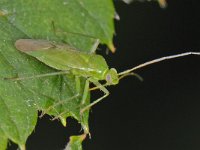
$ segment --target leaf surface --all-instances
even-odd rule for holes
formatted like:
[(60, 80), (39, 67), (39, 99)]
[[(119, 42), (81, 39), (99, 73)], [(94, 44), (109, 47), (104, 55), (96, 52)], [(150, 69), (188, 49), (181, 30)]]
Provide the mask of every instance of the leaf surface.
[(0, 150), (6, 150), (8, 140), (1, 129), (0, 130)]

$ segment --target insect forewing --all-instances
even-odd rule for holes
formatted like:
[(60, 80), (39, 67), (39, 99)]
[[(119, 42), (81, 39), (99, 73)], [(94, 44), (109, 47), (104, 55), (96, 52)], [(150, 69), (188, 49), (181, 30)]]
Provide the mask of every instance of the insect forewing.
[(32, 51), (42, 49), (47, 49), (52, 48), (55, 46), (49, 41), (45, 40), (41, 40), (27, 39), (20, 39), (15, 42), (15, 47), (19, 50), (23, 52), (30, 51)]

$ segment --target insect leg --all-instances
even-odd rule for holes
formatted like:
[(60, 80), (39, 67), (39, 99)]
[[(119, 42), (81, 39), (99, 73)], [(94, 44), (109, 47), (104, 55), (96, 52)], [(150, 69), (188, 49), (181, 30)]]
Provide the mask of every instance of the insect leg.
[(57, 29), (56, 30), (55, 22), (53, 21), (51, 22), (52, 26), (52, 29), (55, 35), (59, 34), (63, 35), (61, 34), (65, 35), (69, 35), (67, 34), (71, 35), (69, 34), (76, 35), (86, 37), (91, 39), (95, 41), (95, 42), (91, 48), (90, 51), (90, 53), (95, 53), (96, 50), (100, 42), (100, 40), (95, 37), (91, 35), (87, 35), (83, 33), (80, 33), (68, 31), (64, 31)]
[(83, 104), (81, 105), (85, 104), (88, 94), (89, 90), (89, 80), (88, 78), (85, 82), (85, 84), (83, 92), (81, 104)]
[[(140, 80), (141, 81), (143, 81), (143, 78), (138, 74), (131, 72), (129, 73), (124, 74), (120, 76), (119, 75), (119, 80), (120, 80), (128, 76), (134, 76)], [(96, 86), (89, 89), (89, 91), (91, 91), (99, 89), (101, 87)], [(107, 87), (105, 86), (110, 86), (110, 84), (106, 83), (99, 86)]]
[(104, 95), (93, 102), (81, 109), (80, 113), (83, 114), (85, 110), (86, 111), (87, 110), (102, 100), (109, 95), (109, 91), (102, 85), (97, 81), (92, 79), (87, 79), (94, 84), (95, 84), (96, 87), (100, 87), (98, 88), (104, 92)]
[[(45, 110), (43, 112), (41, 116), (39, 117), (41, 117), (45, 114), (53, 109), (58, 106), (61, 105), (67, 101), (67, 102), (76, 98), (79, 96), (79, 93), (71, 97), (66, 100), (62, 100), (52, 105)], [(59, 116), (61, 116), (60, 113)], [(60, 117), (55, 117), (58, 118)], [(55, 120), (54, 118), (53, 120)]]
[(100, 40), (98, 39), (96, 39), (94, 44), (91, 48), (90, 53), (95, 53), (96, 50), (100, 42)]
[[(64, 100), (61, 100), (47, 108), (48, 109), (44, 110), (40, 117), (41, 117), (45, 114), (53, 109), (54, 109), (58, 106), (70, 101), (80, 96), (80, 77), (76, 76), (75, 75), (75, 80), (76, 94), (73, 96)], [(67, 113), (69, 110), (65, 111), (60, 113), (59, 112), (57, 116), (52, 119), (53, 120), (60, 118), (63, 114)]]
[(76, 91), (79, 95), (80, 93), (81, 85), (80, 81), (80, 77), (76, 76), (75, 77), (75, 81)]
[(67, 70), (65, 71), (53, 72), (44, 74), (36, 75), (35, 76), (23, 77), (9, 78), (4, 78), (4, 80), (10, 80), (15, 81), (24, 80), (37, 78), (41, 78), (45, 77), (58, 75), (65, 74), (69, 73), (69, 70)]
[[(81, 102), (80, 106), (77, 107), (79, 109), (81, 108), (79, 107), (85, 104), (86, 102), (89, 90), (89, 80), (88, 78), (85, 82), (85, 83), (82, 96), (81, 100), (80, 104)], [(77, 94), (71, 98), (69, 99), (71, 100), (78, 97), (79, 96), (80, 96), (81, 91), (80, 84), (80, 77), (76, 76), (75, 78), (76, 86)], [(64, 111), (62, 112), (52, 119), (53, 120), (60, 118), (62, 118), (62, 115), (66, 114), (69, 110)], [(66, 100), (63, 100), (59, 102), (59, 104), (56, 103), (55, 105), (51, 106), (50, 110), (51, 109), (52, 109), (56, 106), (60, 104), (64, 104), (62, 103), (66, 102)], [(69, 102), (68, 99), (67, 102)], [(75, 97), (76, 95), (77, 97)]]

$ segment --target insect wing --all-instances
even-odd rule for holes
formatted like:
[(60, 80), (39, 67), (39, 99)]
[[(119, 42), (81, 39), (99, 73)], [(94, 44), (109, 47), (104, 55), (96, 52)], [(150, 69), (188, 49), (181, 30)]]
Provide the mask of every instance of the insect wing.
[(47, 49), (52, 48), (55, 46), (49, 41), (45, 40), (41, 40), (27, 39), (20, 39), (15, 42), (15, 47), (19, 50), (23, 52), (30, 51), (32, 51), (42, 49)]

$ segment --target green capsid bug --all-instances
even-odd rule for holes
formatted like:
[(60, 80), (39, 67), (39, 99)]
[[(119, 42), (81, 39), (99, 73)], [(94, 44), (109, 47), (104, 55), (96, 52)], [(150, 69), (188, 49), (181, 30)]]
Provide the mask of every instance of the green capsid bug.
[[(60, 72), (40, 75), (31, 77), (17, 78), (14, 80), (19, 80), (38, 77), (43, 77), (53, 75), (61, 74), (70, 73), (74, 75), (79, 79), (79, 77), (85, 77), (86, 81), (82, 99), (82, 104), (84, 104), (89, 90), (89, 83), (92, 82), (96, 87), (92, 89), (99, 89), (104, 92), (104, 95), (83, 108), (81, 109), (81, 113), (88, 109), (109, 95), (109, 91), (105, 87), (105, 86), (118, 84), (120, 79), (128, 75), (137, 75), (131, 72), (136, 70), (152, 64), (166, 60), (189, 55), (200, 55), (200, 52), (188, 52), (180, 54), (163, 57), (153, 60), (147, 62), (130, 69), (126, 70), (122, 72), (118, 73), (115, 68), (109, 68), (104, 58), (100, 55), (93, 53), (86, 53), (78, 51), (74, 48), (72, 48), (66, 44), (56, 44), (52, 42), (46, 40), (26, 39), (20, 39), (15, 42), (15, 47), (20, 51), (34, 57), (45, 64), (53, 68), (62, 71)], [(98, 39), (93, 47), (93, 52), (95, 51), (99, 43)], [(101, 80), (105, 80), (107, 84), (102, 85), (99, 81)], [(77, 84), (80, 81), (76, 80)]]
[[(76, 76), (77, 78), (76, 82), (79, 84), (79, 77), (83, 77), (87, 78), (82, 99), (82, 104), (84, 104), (89, 90), (89, 83), (91, 82), (97, 87), (105, 93), (105, 95), (101, 97), (92, 103), (81, 110), (81, 114), (83, 112), (100, 101), (104, 98), (109, 95), (109, 91), (102, 85), (99, 82), (99, 80), (106, 80), (107, 84), (109, 85), (113, 85), (118, 84), (119, 80), (117, 72), (114, 68), (109, 69), (109, 68), (104, 58), (100, 55), (98, 55), (94, 53), (87, 53), (81, 52), (71, 47), (66, 44), (56, 44), (52, 42), (44, 40), (24, 39), (20, 39), (15, 42), (15, 46), (18, 50), (34, 57), (38, 59), (38, 60), (55, 69), (63, 71), (66, 73), (70, 73)], [(56, 73), (34, 76), (35, 77), (41, 77), (63, 73), (63, 72), (57, 73)], [(97, 47), (99, 43), (98, 39), (92, 48), (96, 50)], [(17, 80), (21, 80), (25, 78), (17, 78), (19, 79), (14, 79)], [(32, 77), (27, 77), (30, 78), (34, 78)]]

